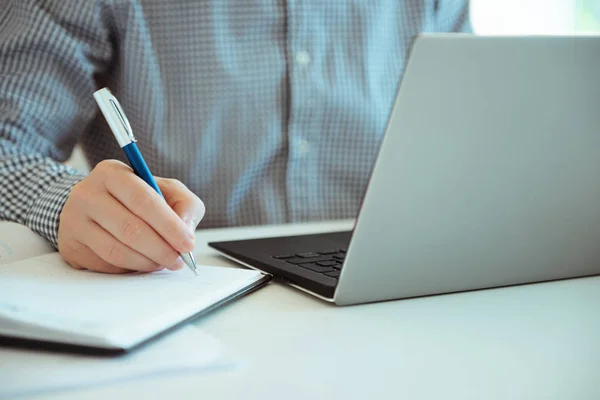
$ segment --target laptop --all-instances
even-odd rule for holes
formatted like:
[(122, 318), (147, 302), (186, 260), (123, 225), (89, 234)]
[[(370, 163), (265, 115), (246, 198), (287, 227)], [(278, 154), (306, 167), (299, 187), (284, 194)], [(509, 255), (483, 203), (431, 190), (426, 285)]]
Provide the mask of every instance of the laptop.
[(600, 52), (600, 36), (483, 37), (464, 34), (426, 34), (415, 38), (362, 203), (352, 231), (214, 242), (210, 246), (242, 265), (261, 270), (321, 299), (340, 305), (347, 305), (492, 288), (600, 274)]

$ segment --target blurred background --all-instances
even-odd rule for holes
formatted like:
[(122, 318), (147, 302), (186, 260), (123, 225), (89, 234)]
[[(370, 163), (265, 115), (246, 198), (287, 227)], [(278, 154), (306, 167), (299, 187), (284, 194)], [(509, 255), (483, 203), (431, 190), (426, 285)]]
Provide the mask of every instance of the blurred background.
[[(600, 34), (600, 0), (471, 0), (471, 18), (475, 33), (485, 35), (557, 35), (580, 34)], [(89, 167), (78, 148), (67, 163), (83, 171), (88, 171)]]
[(600, 34), (600, 0), (471, 0), (471, 16), (474, 30), (479, 34), (513, 35), (536, 34), (558, 35), (565, 34)]

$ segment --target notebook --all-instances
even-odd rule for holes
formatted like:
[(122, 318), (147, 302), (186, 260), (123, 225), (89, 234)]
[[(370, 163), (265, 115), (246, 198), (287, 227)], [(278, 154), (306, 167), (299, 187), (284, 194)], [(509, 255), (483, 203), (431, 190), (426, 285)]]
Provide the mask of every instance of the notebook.
[(123, 353), (154, 339), (185, 322), (197, 317), (263, 286), (270, 280), (269, 276), (255, 270), (199, 265), (197, 277), (187, 268), (175, 272), (166, 270), (149, 273), (135, 273), (120, 275), (103, 274), (89, 271), (76, 270), (67, 265), (58, 253), (52, 252), (0, 265), (0, 344), (7, 345), (34, 347), (90, 353)]
[(234, 370), (244, 363), (236, 359), (236, 354), (215, 338), (193, 324), (188, 324), (172, 333), (166, 335), (139, 350), (116, 357), (100, 357), (91, 355), (36, 351), (29, 351), (12, 348), (0, 348), (0, 399), (40, 395), (60, 391), (104, 387), (110, 385), (160, 379), (166, 377), (177, 377), (192, 374), (196, 379), (215, 373)]

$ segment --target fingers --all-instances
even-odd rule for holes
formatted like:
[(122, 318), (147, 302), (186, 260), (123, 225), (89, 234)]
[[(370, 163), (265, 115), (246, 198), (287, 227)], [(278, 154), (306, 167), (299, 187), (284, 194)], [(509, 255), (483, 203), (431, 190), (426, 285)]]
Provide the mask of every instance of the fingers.
[(117, 160), (108, 160), (100, 163), (83, 179), (73, 187), (59, 215), (58, 246), (60, 254), (72, 267), (108, 273), (123, 273), (129, 271), (139, 271), (150, 272), (166, 267), (172, 270), (183, 268), (184, 263), (179, 254), (192, 251), (195, 244), (195, 238), (183, 219), (194, 227), (204, 215), (204, 204), (180, 182), (170, 179), (157, 179), (166, 194), (164, 199), (145, 182), (135, 175), (129, 167)]
[(125, 245), (110, 234), (92, 220), (89, 220), (83, 225), (87, 235), (86, 246), (100, 258), (111, 266), (123, 269), (146, 272), (152, 272), (161, 269), (162, 266), (143, 255)]
[(133, 272), (132, 270), (116, 267), (108, 263), (99, 257), (91, 250), (88, 247), (76, 240), (71, 241), (71, 250), (68, 262), (73, 267), (77, 269), (88, 269), (92, 271), (111, 274), (120, 274)]
[(188, 189), (184, 184), (177, 180), (164, 178), (157, 178), (156, 181), (167, 203), (193, 232), (204, 216), (205, 212), (205, 206), (201, 199)]
[[(169, 267), (174, 267), (180, 255), (143, 220), (131, 212), (124, 206), (110, 195), (97, 197), (89, 211), (89, 216), (92, 220), (120, 242), (139, 253), (144, 255), (155, 263), (162, 266)], [(105, 218), (109, 214), (112, 218)]]
[(151, 227), (172, 247), (176, 250), (184, 253), (192, 251), (195, 245), (195, 237), (187, 226), (160, 195), (141, 179), (130, 172), (126, 173), (111, 174), (111, 176), (106, 178), (105, 183), (107, 189), (110, 194), (130, 211), (144, 221)]

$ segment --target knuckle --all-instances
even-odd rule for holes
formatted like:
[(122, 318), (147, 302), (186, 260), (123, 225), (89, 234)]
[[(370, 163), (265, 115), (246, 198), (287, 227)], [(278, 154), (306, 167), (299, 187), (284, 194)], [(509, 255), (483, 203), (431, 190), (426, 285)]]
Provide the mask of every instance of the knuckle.
[(96, 178), (97, 176), (100, 180), (104, 180), (110, 178), (110, 175), (116, 171), (123, 168), (124, 164), (117, 160), (111, 159), (107, 159), (101, 161), (94, 167), (89, 176)]
[(186, 187), (180, 180), (173, 178), (167, 178), (167, 180), (169, 184), (178, 188), (186, 188)]
[(149, 192), (150, 191), (143, 190), (134, 195), (131, 202), (133, 207), (141, 209), (144, 209), (152, 206), (154, 202), (154, 198), (153, 193)]
[(126, 257), (125, 252), (125, 247), (118, 242), (114, 240), (108, 247), (106, 254), (106, 261), (110, 264), (114, 266), (121, 267), (125, 265), (125, 261)]
[(137, 241), (141, 236), (142, 232), (142, 228), (140, 223), (136, 221), (132, 220), (128, 220), (123, 223), (122, 229), (122, 233), (123, 239), (127, 242), (125, 243), (131, 244)]
[(179, 198), (183, 197), (184, 199), (189, 197), (192, 193), (186, 185), (181, 181), (175, 178), (162, 178), (161, 185), (173, 195)]
[(188, 189), (187, 188), (180, 180), (173, 178), (165, 178), (165, 182), (167, 185), (168, 186), (179, 191), (184, 190)]
[(118, 161), (113, 159), (106, 159), (99, 162), (94, 169), (94, 171), (103, 172), (109, 171), (114, 169), (121, 165), (122, 164)]

